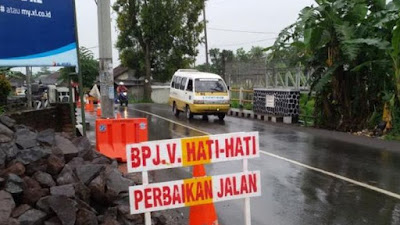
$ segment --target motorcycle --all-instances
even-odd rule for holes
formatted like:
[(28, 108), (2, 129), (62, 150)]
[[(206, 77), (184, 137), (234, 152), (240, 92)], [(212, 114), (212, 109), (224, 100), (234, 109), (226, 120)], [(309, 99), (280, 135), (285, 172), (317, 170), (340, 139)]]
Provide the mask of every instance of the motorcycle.
[(128, 96), (127, 92), (121, 92), (118, 97), (118, 100), (121, 106), (123, 106), (124, 103), (126, 107), (127, 105), (128, 107)]

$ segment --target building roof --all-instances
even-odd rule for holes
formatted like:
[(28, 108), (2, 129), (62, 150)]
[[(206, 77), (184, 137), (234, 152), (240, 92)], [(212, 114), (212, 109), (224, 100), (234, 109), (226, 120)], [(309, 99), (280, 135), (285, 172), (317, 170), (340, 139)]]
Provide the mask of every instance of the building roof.
[(42, 75), (37, 78), (36, 79), (37, 82), (41, 81), (43, 85), (52, 85), (60, 83), (60, 81), (61, 73), (57, 71), (47, 75)]
[(128, 71), (129, 71), (129, 68), (125, 67), (121, 65), (117, 66), (117, 67), (113, 69), (113, 74), (114, 78), (115, 78)]
[(26, 78), (21, 76), (22, 77), (13, 77), (9, 78), (9, 81), (12, 87), (19, 87), (24, 85)]

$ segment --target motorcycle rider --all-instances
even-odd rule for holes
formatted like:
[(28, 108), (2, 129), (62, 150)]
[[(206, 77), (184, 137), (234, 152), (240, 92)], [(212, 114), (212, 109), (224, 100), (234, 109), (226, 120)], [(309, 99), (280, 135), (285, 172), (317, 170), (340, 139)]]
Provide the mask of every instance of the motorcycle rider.
[(119, 81), (119, 84), (117, 88), (117, 92), (118, 96), (122, 93), (125, 92), (129, 91), (128, 90), (126, 86), (123, 85), (125, 84), (121, 81), (120, 83)]
[(117, 87), (118, 99), (121, 106), (124, 104), (127, 106), (128, 106), (128, 99), (127, 94), (128, 90), (124, 84), (123, 82), (119, 82), (119, 86)]

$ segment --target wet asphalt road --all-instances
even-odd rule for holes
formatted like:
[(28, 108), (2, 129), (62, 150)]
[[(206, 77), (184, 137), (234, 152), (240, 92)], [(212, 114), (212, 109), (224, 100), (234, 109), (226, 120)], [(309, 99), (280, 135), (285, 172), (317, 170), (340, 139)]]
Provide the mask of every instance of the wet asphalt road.
[[(213, 134), (248, 131), (260, 131), (260, 150), (313, 167), (367, 184), (395, 194), (400, 194), (400, 145), (393, 144), (392, 149), (375, 148), (339, 141), (326, 135), (318, 135), (288, 126), (284, 126), (248, 119), (228, 117), (222, 122), (210, 115), (208, 121), (198, 117), (191, 121), (187, 121), (182, 114), (179, 118), (173, 116), (170, 109), (167, 105), (147, 104), (138, 104), (132, 107), (119, 109), (123, 117), (147, 117), (149, 122), (149, 140), (155, 140), (205, 135), (198, 130)], [(249, 170), (261, 170), (262, 197), (251, 198), (252, 224), (269, 225), (356, 224), (400, 224), (400, 199), (328, 175), (271, 156), (267, 154), (261, 154), (260, 158), (249, 161)], [(234, 200), (216, 204), (219, 221), (221, 225), (229, 225), (244, 224), (243, 213), (243, 200)], [(152, 182), (161, 182), (187, 178), (191, 176), (189, 167), (152, 172)], [(241, 172), (242, 166), (240, 160), (230, 162), (218, 163), (207, 166), (207, 175), (220, 175), (228, 173)], [(141, 112), (145, 111), (166, 118), (165, 119)], [(191, 129), (172, 122), (172, 121), (195, 128)], [(187, 209), (182, 209), (183, 214), (187, 215)]]

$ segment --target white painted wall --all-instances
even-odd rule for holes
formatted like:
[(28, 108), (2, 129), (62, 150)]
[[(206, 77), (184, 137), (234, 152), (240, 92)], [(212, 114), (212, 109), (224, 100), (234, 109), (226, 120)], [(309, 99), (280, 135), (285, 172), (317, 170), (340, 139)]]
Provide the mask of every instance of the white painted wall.
[(152, 86), (152, 92), (151, 97), (153, 102), (156, 103), (163, 104), (167, 104), (168, 102), (170, 90), (170, 86)]

